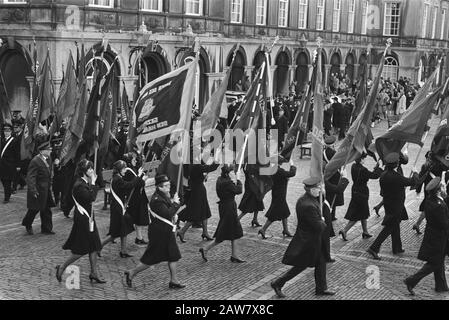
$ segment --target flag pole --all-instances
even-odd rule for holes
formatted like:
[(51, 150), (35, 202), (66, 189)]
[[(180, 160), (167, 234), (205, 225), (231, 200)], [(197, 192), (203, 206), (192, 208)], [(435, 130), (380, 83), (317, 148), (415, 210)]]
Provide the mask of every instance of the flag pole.
[[(100, 121), (99, 116), (100, 118), (101, 102), (101, 79), (99, 80), (100, 82), (98, 88), (98, 96), (96, 112), (96, 127), (95, 129), (96, 143), (94, 143), (94, 171), (97, 172), (98, 151), (99, 147), (99, 129)], [(106, 45), (105, 40), (104, 34), (103, 33), (102, 46), (101, 57), (101, 61), (99, 62), (103, 63), (104, 53), (106, 49), (104, 46)], [(94, 53), (94, 60), (95, 58), (95, 51)], [(106, 77), (104, 76), (101, 78), (103, 79)], [(99, 72), (101, 71), (100, 69)]]
[[(271, 125), (273, 126), (276, 124), (273, 113), (273, 107), (274, 103), (273, 94), (273, 83), (272, 79), (271, 70), (267, 70), (268, 82), (268, 87), (269, 85), (271, 96), (270, 94), (270, 99), (271, 119)], [(276, 36), (276, 37), (270, 47), (265, 53), (265, 55), (267, 66), (271, 66), (270, 63), (269, 55), (272, 51), (274, 47), (279, 40), (279, 36)], [(264, 117), (264, 122), (265, 120), (265, 115)]]

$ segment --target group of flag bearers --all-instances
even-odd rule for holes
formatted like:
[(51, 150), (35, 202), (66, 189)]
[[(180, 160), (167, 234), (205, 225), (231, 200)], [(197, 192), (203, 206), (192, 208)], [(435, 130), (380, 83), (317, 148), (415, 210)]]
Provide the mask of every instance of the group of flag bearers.
[[(367, 251), (375, 259), (379, 259), (380, 246), (391, 234), (394, 255), (403, 252), (400, 236), (400, 221), (408, 218), (404, 204), (406, 187), (425, 184), (426, 198), (421, 208), (427, 221), (423, 244), (418, 257), (428, 262), (423, 269), (405, 281), (409, 292), (427, 274), (434, 271), (437, 291), (448, 291), (444, 274), (444, 256), (448, 250), (449, 228), (449, 215), (442, 186), (446, 181), (440, 178), (429, 179), (430, 168), (407, 179), (398, 167), (405, 143), (416, 143), (423, 146), (422, 138), (428, 133), (427, 122), (434, 110), (438, 109), (447, 91), (447, 81), (444, 88), (432, 88), (436, 73), (432, 75), (400, 122), (376, 141), (376, 149), (385, 166), (385, 170), (380, 169), (380, 160), (371, 172), (363, 164), (368, 154), (374, 156), (370, 147), (373, 138), (369, 126), (374, 108), (388, 44), (381, 61), (370, 92), (358, 115), (338, 149), (333, 149), (336, 137), (324, 136), (323, 123), (324, 99), (322, 83), (320, 42), (311, 83), (277, 157), (276, 171), (269, 179), (269, 183), (258, 173), (262, 165), (247, 163), (245, 157), (248, 135), (243, 148), (237, 151), (235, 164), (224, 164), (216, 184), (216, 192), (218, 196), (219, 222), (213, 238), (208, 231), (207, 220), (212, 216), (204, 184), (206, 175), (220, 167), (220, 152), (216, 152), (213, 163), (201, 162), (190, 166), (189, 194), (179, 196), (183, 162), (167, 172), (169, 158), (165, 152), (154, 181), (156, 190), (150, 198), (145, 194), (145, 187), (149, 180), (142, 163), (138, 163), (136, 153), (130, 152), (114, 163), (111, 190), (110, 224), (108, 237), (101, 242), (92, 205), (98, 192), (96, 168), (98, 151), (110, 137), (110, 132), (96, 130), (90, 138), (87, 130), (79, 131), (75, 123), (86, 113), (89, 123), (94, 123), (102, 113), (92, 111), (97, 99), (112, 109), (113, 102), (99, 91), (100, 82), (96, 82), (89, 103), (90, 107), (71, 115), (73, 122), (65, 136), (76, 141), (65, 146), (65, 161), (76, 163), (75, 180), (70, 193), (75, 209), (74, 221), (71, 232), (63, 248), (73, 253), (63, 264), (56, 267), (56, 279), (61, 282), (65, 268), (88, 253), (91, 265), (90, 282), (105, 283), (98, 275), (97, 260), (104, 246), (120, 237), (121, 242), (120, 258), (131, 257), (127, 249), (127, 236), (136, 229), (136, 244), (148, 245), (137, 267), (124, 273), (126, 284), (130, 287), (135, 276), (152, 265), (167, 261), (170, 273), (169, 289), (184, 289), (177, 275), (177, 264), (181, 256), (176, 240), (186, 242), (186, 231), (196, 222), (200, 222), (203, 230), (201, 239), (212, 242), (198, 250), (203, 261), (208, 262), (208, 251), (224, 241), (230, 241), (232, 250), (230, 259), (231, 263), (245, 263), (239, 253), (238, 240), (244, 235), (240, 220), (246, 213), (253, 213), (252, 227), (261, 227), (257, 214), (264, 210), (263, 198), (268, 190), (272, 189), (272, 203), (266, 214), (267, 221), (257, 234), (266, 239), (265, 232), (274, 221), (282, 221), (284, 236), (292, 239), (281, 262), (293, 267), (270, 284), (279, 298), (285, 296), (281, 290), (285, 283), (309, 267), (315, 267), (316, 295), (334, 295), (328, 288), (326, 278), (326, 263), (335, 262), (330, 253), (330, 237), (335, 235), (332, 223), (336, 218), (336, 209), (344, 204), (343, 194), (349, 183), (344, 170), (348, 163), (355, 161), (350, 171), (353, 182), (350, 203), (345, 217), (350, 223), (338, 233), (346, 241), (348, 231), (361, 220), (364, 239), (372, 238), (367, 229), (369, 189), (367, 181), (379, 178), (385, 211), (384, 228)], [(198, 56), (196, 52), (196, 61), (146, 85), (134, 101), (129, 141), (137, 146), (141, 155), (149, 144), (160, 143), (160, 137), (171, 136), (158, 146), (164, 150), (191, 143), (179, 132), (190, 129), (192, 99), (191, 85)], [(33, 234), (31, 226), (35, 215), (40, 211), (43, 233), (52, 233), (51, 214), (52, 201), (50, 191), (51, 178), (50, 143), (46, 141), (36, 146), (39, 153), (31, 162), (28, 177), (28, 213), (22, 222), (28, 233)], [(288, 180), (296, 175), (296, 168), (291, 160), (293, 148), (303, 141), (312, 95), (313, 101), (312, 159), (309, 178), (304, 181), (305, 193), (296, 203), (297, 229), (293, 236), (288, 229), (287, 219), (290, 213), (286, 199)], [(266, 101), (270, 99), (269, 60), (267, 56), (246, 96), (234, 128), (249, 129), (266, 129)], [(211, 99), (199, 119), (203, 126), (202, 130), (215, 128), (222, 113), (221, 107), (230, 72)], [(448, 148), (440, 138), (446, 134), (442, 128), (435, 138), (434, 162), (443, 162)], [(95, 150), (94, 161), (79, 160), (79, 148), (89, 149), (91, 143)], [(178, 90), (179, 104), (165, 100), (171, 90)], [(103, 109), (108, 130), (113, 125), (112, 115)], [(73, 104), (80, 107), (84, 91), (80, 90)], [(148, 225), (148, 244), (143, 240), (143, 228)], [(148, 126), (148, 119), (157, 119), (161, 125)], [(109, 71), (106, 76), (107, 90), (112, 91)], [(241, 202), (238, 207), (234, 197), (244, 192)], [(35, 126), (24, 140), (33, 138)], [(178, 221), (186, 222), (182, 229), (178, 231)], [(241, 181), (242, 171), (245, 175), (245, 189)], [(81, 86), (85, 86), (85, 79), (80, 75)], [(411, 127), (414, 134), (403, 134)], [(176, 112), (170, 112), (171, 108), (178, 108)], [(6, 147), (2, 148), (2, 161)]]

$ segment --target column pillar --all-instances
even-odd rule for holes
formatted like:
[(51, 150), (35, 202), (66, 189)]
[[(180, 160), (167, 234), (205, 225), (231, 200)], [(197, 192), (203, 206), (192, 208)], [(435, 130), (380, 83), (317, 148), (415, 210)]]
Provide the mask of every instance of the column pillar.
[(26, 80), (27, 80), (29, 84), (30, 94), (30, 102), (28, 108), (26, 109), (27, 111), (32, 104), (33, 102), (33, 92), (34, 80), (34, 76), (26, 76)]
[(328, 88), (329, 86), (329, 82), (330, 72), (332, 65), (328, 64), (326, 64), (325, 67), (325, 75), (323, 75), (323, 76), (325, 80), (325, 88)]

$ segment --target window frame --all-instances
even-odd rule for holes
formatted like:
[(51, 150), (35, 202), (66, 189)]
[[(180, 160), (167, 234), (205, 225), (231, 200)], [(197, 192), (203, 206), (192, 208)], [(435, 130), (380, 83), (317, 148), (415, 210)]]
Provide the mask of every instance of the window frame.
[[(340, 32), (341, 22), (341, 11), (342, 1), (340, 0), (334, 0), (333, 4), (332, 25), (332, 32)], [(337, 24), (336, 17), (338, 21), (338, 23)]]
[[(399, 1), (388, 1), (390, 2), (385, 2), (384, 11), (384, 21), (383, 32), (383, 36), (394, 37), (399, 37), (400, 35), (400, 29), (401, 17), (400, 13), (401, 7), (401, 2)], [(387, 25), (388, 21), (387, 16), (387, 9), (389, 5), (397, 5), (399, 8), (399, 14), (396, 16), (390, 15), (390, 26), (389, 33), (385, 32), (387, 31)], [(392, 34), (392, 27), (391, 29), (392, 22), (392, 18), (397, 16), (398, 20), (397, 34)]]
[[(0, 4), (14, 5), (27, 4), (28, 4), (28, 0), (15, 1), (11, 0), (3, 0)], [(12, 2), (9, 2), (10, 1)]]
[[(261, 26), (265, 26), (267, 23), (267, 5), (268, 0), (256, 0), (256, 25)], [(261, 16), (258, 16), (258, 7), (259, 9), (258, 2), (261, 1), (262, 1), (264, 5), (263, 6), (264, 15), (263, 16), (263, 23), (259, 23), (257, 18)]]
[[(348, 13), (348, 28), (347, 32), (352, 34), (353, 32), (354, 34), (355, 24), (355, 16), (356, 0), (349, 0)], [(351, 4), (353, 5), (352, 8), (352, 12), (351, 9)], [(352, 18), (349, 17), (352, 15)]]
[(438, 13), (439, 7), (435, 6), (434, 6), (432, 14), (433, 21), (432, 24), (432, 29), (431, 38), (434, 39), (436, 38), (436, 31), (437, 23)]
[[(278, 17), (278, 27), (285, 28), (287, 28), (289, 25), (289, 7), (290, 1), (288, 0), (279, 0)], [(285, 25), (281, 25), (281, 3), (285, 3), (286, 4), (285, 13)]]
[(362, 15), (362, 19), (361, 34), (363, 35), (367, 35), (367, 29), (368, 31), (367, 24), (368, 15), (369, 1), (367, 0), (362, 0), (362, 12), (365, 5), (365, 9), (363, 14)]
[[(203, 0), (185, 0), (185, 15), (194, 16), (199, 16), (203, 15)], [(188, 5), (189, 1), (191, 3), (198, 2), (198, 8), (199, 12), (197, 13), (193, 13), (187, 12)]]
[[(326, 0), (317, 0), (316, 20), (316, 30), (319, 31), (323, 31), (325, 28), (325, 14), (326, 4)], [(322, 11), (321, 20), (318, 19), (319, 15), (319, 10), (322, 9)], [(319, 5), (320, 1), (322, 1), (322, 6)], [(321, 26), (319, 29), (318, 25), (320, 22)]]
[(442, 9), (442, 14), (441, 12), (442, 18), (442, 22), (441, 29), (440, 40), (444, 40), (445, 36), (446, 21), (447, 15), (447, 9), (443, 8)]
[(149, 12), (159, 12), (159, 13), (163, 11), (163, 1), (161, 0), (157, 0), (158, 2), (158, 8), (157, 10), (151, 9), (142, 8), (145, 6), (143, 4), (148, 1), (153, 1), (151, 0), (140, 0), (140, 11)]
[[(243, 12), (244, 0), (231, 0), (231, 4), (230, 9), (231, 10), (230, 15), (230, 22), (233, 23), (238, 24), (242, 24), (243, 22)], [(233, 15), (236, 13), (233, 11), (233, 7), (235, 3), (236, 3), (239, 2), (239, 12), (237, 13), (239, 18), (239, 21), (234, 21), (233, 19)]]
[(421, 28), (421, 36), (422, 38), (426, 38), (427, 36), (428, 18), (429, 13), (430, 5), (429, 3), (424, 3), (424, 9), (423, 22)]
[(88, 6), (90, 7), (103, 8), (107, 8), (111, 9), (115, 8), (115, 0), (98, 0), (96, 1), (108, 1), (109, 3), (109, 5), (101, 5), (92, 3), (90, 3), (97, 0), (94, 0), (89, 0)]
[[(298, 9), (298, 28), (301, 29), (307, 29), (308, 23), (308, 18), (309, 4), (309, 0), (299, 0)], [(301, 9), (304, 8), (305, 8), (303, 19), (304, 24), (302, 25), (300, 24), (301, 14)], [(305, 2), (306, 3), (301, 3), (301, 2)]]

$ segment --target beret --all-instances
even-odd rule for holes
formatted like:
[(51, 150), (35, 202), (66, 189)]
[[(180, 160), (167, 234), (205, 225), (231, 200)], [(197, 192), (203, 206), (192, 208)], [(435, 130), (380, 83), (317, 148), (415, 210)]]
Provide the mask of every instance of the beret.
[(304, 180), (303, 183), (306, 187), (314, 187), (320, 184), (321, 183), (321, 179), (317, 177), (311, 177)]
[(8, 127), (11, 131), (13, 127), (11, 124), (7, 123), (3, 124), (3, 130), (7, 129)]
[(39, 151), (52, 149), (51, 145), (49, 141), (48, 141), (41, 143), (38, 147), (38, 149)]
[(155, 184), (158, 185), (165, 182), (170, 182), (170, 179), (165, 175), (159, 175), (155, 177)]

